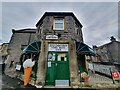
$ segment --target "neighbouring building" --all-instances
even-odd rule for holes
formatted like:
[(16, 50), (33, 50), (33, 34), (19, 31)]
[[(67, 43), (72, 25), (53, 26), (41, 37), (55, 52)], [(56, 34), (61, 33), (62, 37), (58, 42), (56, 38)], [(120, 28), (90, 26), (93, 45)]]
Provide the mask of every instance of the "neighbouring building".
[(7, 60), (8, 52), (8, 43), (2, 43), (4, 44), (0, 45), (0, 64), (6, 63), (5, 62), (6, 58)]
[[(94, 59), (93, 58), (93, 62), (99, 62), (103, 64), (109, 64), (114, 65), (118, 68), (120, 69), (120, 50), (119, 52), (120, 46), (120, 42), (115, 40), (117, 39), (116, 38), (115, 39), (112, 35), (110, 39), (111, 42), (110, 42), (98, 47), (96, 46), (93, 47), (96, 52), (96, 56), (95, 58), (96, 58), (96, 59)], [(96, 57), (98, 57), (100, 58), (97, 58)]]
[(5, 73), (11, 77), (15, 77), (15, 74), (16, 70), (14, 65), (11, 64), (15, 63), (19, 63), (21, 56), (21, 55), (23, 51), (22, 50), (30, 43), (35, 40), (36, 36), (35, 37), (36, 29), (28, 29), (30, 28), (26, 29), (16, 30), (12, 29), (12, 33), (13, 33), (9, 43), (8, 47), (7, 51), (8, 49), (7, 53), (8, 51), (8, 56), (6, 62), (7, 65), (6, 66)]
[[(74, 86), (79, 84), (80, 80), (80, 73), (85, 72), (87, 73), (86, 66), (85, 55), (88, 56), (92, 56), (96, 54), (94, 52), (88, 45), (84, 44), (82, 32), (82, 25), (80, 22), (72, 12), (45, 12), (36, 25), (37, 29), (31, 29), (15, 30), (11, 30), (13, 31), (13, 35), (11, 38), (8, 50), (9, 56), (7, 59), (8, 64), (7, 62), (6, 74), (14, 76), (14, 74), (16, 71), (14, 67), (15, 64), (22, 64), (25, 59), (26, 55), (30, 53), (36, 55), (36, 63), (34, 67), (33, 66), (33, 70), (30, 83), (35, 85), (42, 86)], [(18, 77), (22, 78), (23, 76), (24, 75), (20, 73), (24, 71), (20, 69)], [(23, 47), (26, 46), (25, 48)]]
[(120, 42), (118, 41), (116, 41), (116, 40), (112, 35), (110, 41), (112, 41), (108, 43), (98, 47), (97, 46), (95, 47), (94, 48), (97, 54), (101, 56), (98, 61), (104, 62), (108, 62), (112, 64), (120, 64), (120, 59), (119, 61), (120, 57), (120, 53), (119, 50), (120, 46)]
[(4, 74), (5, 66), (5, 62), (7, 58), (8, 54), (8, 43), (4, 43), (0, 45), (0, 68), (1, 66), (0, 70), (2, 74)]

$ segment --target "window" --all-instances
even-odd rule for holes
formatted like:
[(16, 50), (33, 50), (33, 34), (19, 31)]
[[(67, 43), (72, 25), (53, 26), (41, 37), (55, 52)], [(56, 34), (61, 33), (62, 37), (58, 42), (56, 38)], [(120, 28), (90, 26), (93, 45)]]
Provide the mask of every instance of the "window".
[(79, 27), (76, 23), (75, 28), (75, 32), (78, 36), (79, 34)]
[(63, 57), (61, 57), (61, 61), (65, 61), (65, 58)]
[(58, 58), (57, 56), (58, 61), (67, 61), (67, 59), (66, 54), (58, 54)]
[(36, 33), (40, 34), (43, 33), (43, 22), (41, 22), (38, 28), (38, 32)]
[(64, 30), (64, 18), (54, 18), (54, 23), (53, 30)]
[(25, 47), (26, 48), (27, 45), (21, 45), (21, 49), (22, 51)]

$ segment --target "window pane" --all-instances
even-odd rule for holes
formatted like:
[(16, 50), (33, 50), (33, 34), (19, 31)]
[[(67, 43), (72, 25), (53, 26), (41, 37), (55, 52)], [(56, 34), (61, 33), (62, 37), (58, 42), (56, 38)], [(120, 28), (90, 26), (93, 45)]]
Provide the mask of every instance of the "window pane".
[(55, 23), (55, 28), (63, 29), (63, 23)]
[(54, 21), (54, 28), (52, 29), (57, 30), (64, 30), (64, 19), (62, 18), (55, 18)]
[(55, 18), (56, 23), (57, 22), (61, 22), (62, 20), (62, 23), (64, 19), (62, 18)]

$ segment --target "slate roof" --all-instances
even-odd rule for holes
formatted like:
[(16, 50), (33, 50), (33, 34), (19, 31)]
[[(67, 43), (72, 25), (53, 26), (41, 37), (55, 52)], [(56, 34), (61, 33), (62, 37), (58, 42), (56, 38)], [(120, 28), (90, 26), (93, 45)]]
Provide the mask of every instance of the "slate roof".
[(38, 29), (27, 28), (25, 29), (20, 29), (18, 30), (12, 29), (12, 33), (36, 33), (36, 30)]
[(102, 45), (96, 48), (108, 47), (107, 46), (114, 44), (112, 43), (116, 43), (120, 44), (120, 42), (118, 41), (113, 41)]

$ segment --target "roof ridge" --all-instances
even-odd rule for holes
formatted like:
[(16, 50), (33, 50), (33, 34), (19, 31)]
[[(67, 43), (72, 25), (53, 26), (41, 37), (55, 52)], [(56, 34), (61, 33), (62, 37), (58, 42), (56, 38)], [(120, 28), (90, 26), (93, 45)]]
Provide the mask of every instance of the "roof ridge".
[(114, 41), (112, 42), (109, 42), (104, 44), (100, 46), (98, 46), (98, 48), (103, 47), (107, 45), (114, 43), (113, 42), (116, 42), (120, 43), (119, 41)]
[(23, 32), (21, 33), (28, 32), (36, 32), (37, 29), (35, 28), (27, 28), (23, 29), (17, 29), (19, 30), (15, 29), (17, 30), (13, 29), (12, 30), (13, 33), (18, 32)]

